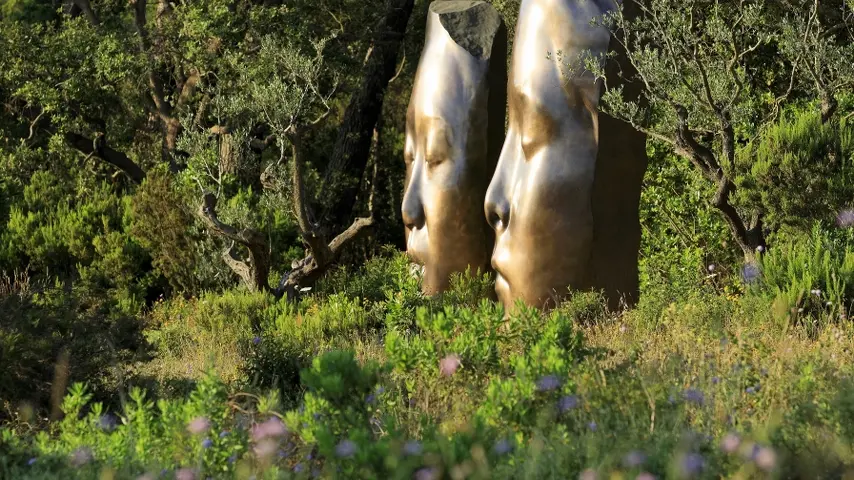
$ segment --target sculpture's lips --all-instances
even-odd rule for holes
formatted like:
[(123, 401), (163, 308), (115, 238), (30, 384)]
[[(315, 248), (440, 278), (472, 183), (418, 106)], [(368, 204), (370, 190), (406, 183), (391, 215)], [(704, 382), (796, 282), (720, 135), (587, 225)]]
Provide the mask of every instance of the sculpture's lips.
[(428, 250), (428, 241), (426, 229), (413, 229), (409, 231), (407, 246), (407, 254), (413, 262), (423, 265), (426, 265)]
[(509, 298), (511, 294), (511, 289), (508, 281), (499, 273), (497, 273), (495, 283), (495, 290), (498, 297), (498, 300), (506, 306)]

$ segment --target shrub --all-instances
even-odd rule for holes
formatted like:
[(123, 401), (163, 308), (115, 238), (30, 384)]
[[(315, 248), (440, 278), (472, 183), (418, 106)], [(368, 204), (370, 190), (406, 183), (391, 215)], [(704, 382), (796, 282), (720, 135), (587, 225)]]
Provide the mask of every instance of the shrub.
[(851, 205), (854, 194), (854, 128), (844, 120), (833, 119), (822, 124), (820, 112), (811, 106), (786, 112), (778, 123), (774, 124), (738, 153), (737, 166), (741, 171), (737, 179), (741, 200), (747, 207), (760, 208), (764, 213), (763, 220), (767, 229), (783, 237), (790, 232), (808, 233), (814, 222), (832, 222), (840, 210)]
[(849, 231), (829, 231), (815, 224), (810, 235), (799, 235), (780, 243), (760, 259), (752, 286), (754, 291), (765, 292), (776, 299), (775, 309), (781, 321), (798, 322), (811, 317), (834, 321), (841, 317), (845, 319), (854, 293), (854, 245)]
[(101, 398), (108, 398), (108, 392), (114, 392), (118, 381), (116, 373), (121, 371), (122, 365), (131, 361), (144, 352), (143, 341), (139, 326), (132, 318), (113, 315), (109, 300), (92, 295), (83, 288), (59, 283), (52, 285), (35, 282), (31, 284), (19, 284), (9, 291), (0, 292), (0, 362), (3, 366), (3, 373), (0, 377), (0, 407), (0, 417), (26, 403), (38, 413), (51, 410), (52, 388), (60, 388), (56, 395), (61, 395), (64, 382), (88, 382)]

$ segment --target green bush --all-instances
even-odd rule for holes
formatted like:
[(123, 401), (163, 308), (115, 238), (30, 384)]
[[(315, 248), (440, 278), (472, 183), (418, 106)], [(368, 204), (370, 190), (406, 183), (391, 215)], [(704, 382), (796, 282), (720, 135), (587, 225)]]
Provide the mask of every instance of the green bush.
[(822, 124), (820, 111), (810, 107), (789, 111), (775, 124), (740, 151), (737, 159), (739, 200), (746, 208), (757, 208), (762, 210), (765, 227), (783, 238), (791, 232), (808, 233), (814, 222), (832, 223), (841, 209), (851, 206), (854, 195), (854, 127), (848, 122), (834, 118)]
[(87, 382), (102, 399), (117, 400), (109, 394), (121, 384), (121, 371), (124, 365), (143, 355), (145, 351), (140, 325), (131, 317), (117, 315), (109, 300), (90, 293), (86, 288), (58, 283), (53, 285), (27, 281), (22, 275), (16, 282), (0, 278), (0, 284), (6, 283), (6, 288), (0, 288), (0, 364), (4, 368), (0, 380), (0, 420), (26, 403), (35, 412), (51, 411), (52, 387), (62, 388), (63, 382)]
[(762, 256), (757, 266), (745, 267), (756, 271), (748, 271), (750, 277), (754, 277), (752, 284), (754, 290), (765, 292), (776, 299), (776, 310), (781, 319), (796, 322), (811, 318), (816, 319), (836, 321), (840, 318), (846, 318), (854, 292), (854, 239), (849, 231), (831, 231), (815, 224), (810, 235), (794, 236), (780, 243)]
[(671, 299), (685, 298), (702, 286), (719, 287), (733, 271), (730, 265), (736, 265), (740, 259), (735, 257), (728, 231), (722, 217), (708, 203), (708, 199), (713, 197), (715, 191), (691, 166), (662, 146), (651, 141), (647, 147), (649, 162), (644, 181), (640, 204), (640, 220), (642, 231), (639, 260), (640, 285), (643, 297), (666, 290)]

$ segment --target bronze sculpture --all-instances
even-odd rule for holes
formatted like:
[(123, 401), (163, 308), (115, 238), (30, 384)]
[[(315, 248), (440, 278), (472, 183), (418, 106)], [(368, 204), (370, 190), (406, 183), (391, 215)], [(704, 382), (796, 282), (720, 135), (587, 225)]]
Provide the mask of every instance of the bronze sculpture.
[[(620, 295), (634, 295), (637, 288), (637, 252), (639, 233), (637, 206), (645, 161), (644, 140), (623, 126), (607, 120), (609, 132), (601, 131), (598, 108), (602, 84), (592, 74), (579, 67), (567, 78), (563, 62), (579, 58), (583, 52), (602, 54), (609, 49), (610, 34), (606, 28), (593, 24), (591, 20), (602, 15), (616, 4), (608, 0), (523, 0), (518, 20), (508, 88), (509, 128), (497, 167), (486, 196), (485, 213), (496, 234), (492, 264), (497, 273), (496, 292), (508, 311), (520, 300), (535, 307), (551, 307), (572, 289), (603, 288), (615, 304)], [(614, 144), (600, 150), (600, 142), (606, 138)], [(627, 232), (620, 234), (620, 223)], [(606, 247), (619, 250), (608, 253)]]
[(440, 293), (448, 287), (450, 274), (470, 268), (472, 272), (489, 270), (494, 235), (483, 216), (483, 203), (486, 190), (502, 146), (505, 122), (506, 74), (506, 30), (499, 14), (490, 4), (479, 0), (439, 0), (429, 6), (425, 45), (421, 56), (407, 113), (405, 145), (406, 177), (402, 207), (408, 255), (424, 267), (423, 291), (427, 294)]

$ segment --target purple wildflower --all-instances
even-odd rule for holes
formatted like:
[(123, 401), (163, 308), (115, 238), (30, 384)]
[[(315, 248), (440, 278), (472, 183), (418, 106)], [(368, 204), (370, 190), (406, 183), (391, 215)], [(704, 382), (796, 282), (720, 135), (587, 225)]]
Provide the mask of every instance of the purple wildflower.
[(656, 480), (656, 477), (650, 473), (646, 472), (642, 472), (636, 476), (635, 480)]
[(351, 440), (345, 439), (338, 444), (335, 448), (335, 452), (338, 457), (350, 457), (354, 455), (358, 449), (358, 446), (353, 442)]
[(732, 433), (728, 433), (724, 438), (721, 444), (721, 448), (724, 452), (732, 454), (737, 450), (740, 445), (741, 441), (738, 435)]
[(213, 441), (209, 438), (205, 438), (201, 443), (201, 445), (203, 449), (207, 449), (211, 447), (213, 445)]
[(201, 434), (207, 432), (211, 428), (211, 424), (209, 420), (204, 417), (196, 417), (189, 423), (187, 428), (190, 433), (196, 435)]
[(374, 394), (372, 393), (367, 396), (365, 401), (366, 401), (367, 404), (372, 404), (375, 402), (376, 398)]
[(537, 380), (537, 391), (550, 391), (559, 388), (561, 384), (561, 380), (555, 375), (547, 375)]
[(293, 467), (293, 471), (296, 473), (301, 473), (304, 469), (304, 467), (302, 463), (298, 463)]
[(178, 470), (177, 469), (175, 476), (176, 480), (195, 480), (196, 476), (196, 472), (192, 469), (188, 468), (183, 468)]
[(644, 453), (640, 451), (635, 450), (628, 453), (623, 459), (623, 463), (626, 468), (636, 468), (642, 465), (646, 462), (647, 457)]
[(443, 358), (440, 362), (440, 371), (441, 375), (446, 376), (450, 376), (454, 374), (461, 365), (460, 357), (454, 353)]
[(775, 468), (776, 464), (776, 454), (771, 448), (765, 447), (761, 447), (754, 457), (754, 460), (757, 466), (766, 471), (770, 472)]
[(73, 465), (78, 467), (86, 464), (93, 460), (94, 456), (91, 448), (87, 447), (80, 447), (73, 451), (71, 461)]
[(742, 272), (742, 277), (745, 283), (752, 283), (760, 278), (761, 272), (759, 268), (756, 264), (750, 263), (743, 267)]
[(266, 458), (271, 456), (277, 451), (278, 447), (277, 443), (270, 439), (265, 439), (260, 442), (254, 447), (254, 451), (256, 455), (261, 458)]
[(37, 462), (37, 458), (33, 457), (28, 460), (27, 465), (30, 466), (34, 465)]
[(756, 391), (754, 387), (747, 387), (746, 389), (746, 393), (751, 394), (755, 393), (755, 391)]
[(756, 457), (762, 449), (763, 448), (758, 445), (759, 444), (754, 443), (750, 444), (750, 450), (747, 454), (749, 459), (753, 460), (756, 460)]
[(683, 397), (686, 401), (694, 403), (700, 405), (704, 405), (704, 395), (702, 391), (695, 389), (691, 388), (683, 391)]
[(849, 227), (854, 225), (854, 210), (850, 209), (841, 210), (837, 216), (837, 225), (840, 227)]
[(565, 413), (566, 411), (574, 409), (578, 407), (579, 403), (578, 397), (574, 395), (565, 396), (560, 399), (558, 403), (558, 408), (561, 413)]
[(237, 454), (233, 454), (228, 457), (227, 461), (229, 464), (233, 464), (237, 459)]
[(261, 343), (262, 340), (260, 336), (255, 336), (252, 341), (253, 341), (253, 344), (257, 345)]
[(691, 453), (684, 456), (681, 463), (682, 471), (686, 476), (693, 476), (698, 474), (704, 468), (705, 464), (704, 458), (699, 454), (695, 453)]
[(591, 431), (595, 432), (598, 430), (598, 426), (596, 422), (594, 421), (590, 421), (587, 426)]
[(432, 467), (426, 467), (422, 468), (415, 472), (415, 480), (437, 480), (440, 476), (436, 468)]
[(712, 383), (716, 385), (717, 384), (720, 382), (720, 378), (716, 376), (712, 378)]
[(512, 451), (513, 447), (511, 443), (506, 439), (502, 439), (497, 442), (493, 448), (494, 452), (499, 455), (503, 455)]
[(591, 469), (587, 469), (583, 471), (582, 471), (579, 476), (579, 480), (597, 480), (598, 476), (597, 472), (595, 470)]
[(284, 435), (287, 433), (287, 429), (280, 419), (277, 417), (273, 417), (268, 420), (260, 424), (257, 424), (252, 427), (252, 437), (256, 442), (269, 437), (276, 437)]
[(403, 452), (407, 455), (412, 456), (416, 456), (421, 454), (423, 449), (421, 444), (417, 441), (412, 440), (406, 442), (403, 448)]
[(114, 416), (109, 414), (106, 414), (99, 417), (98, 423), (98, 427), (102, 430), (108, 432), (112, 431), (116, 425), (116, 420)]
[(225, 431), (221, 431), (219, 435), (219, 438), (224, 438), (230, 434), (229, 432), (224, 430)]

